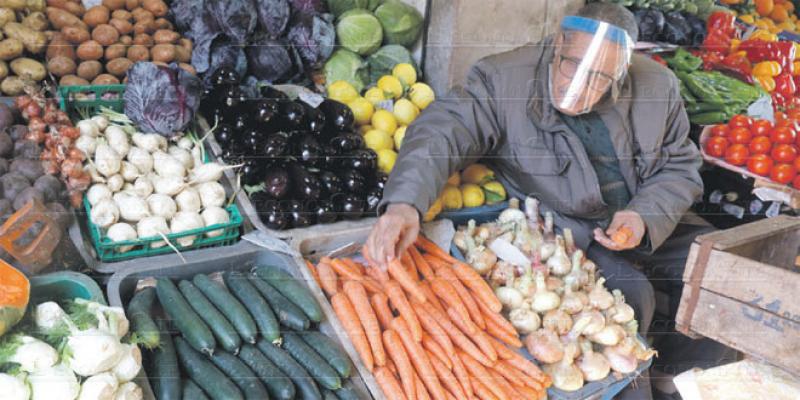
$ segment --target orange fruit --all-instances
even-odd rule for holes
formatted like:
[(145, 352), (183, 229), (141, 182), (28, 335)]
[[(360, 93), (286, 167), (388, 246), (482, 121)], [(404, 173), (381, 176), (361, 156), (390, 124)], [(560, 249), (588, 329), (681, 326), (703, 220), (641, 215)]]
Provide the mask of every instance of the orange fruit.
[(771, 14), (769, 18), (778, 23), (784, 22), (789, 19), (789, 15), (787, 9), (782, 5), (775, 5)]
[(775, 4), (773, 0), (755, 0), (755, 5), (757, 13), (762, 16), (769, 16), (773, 11)]

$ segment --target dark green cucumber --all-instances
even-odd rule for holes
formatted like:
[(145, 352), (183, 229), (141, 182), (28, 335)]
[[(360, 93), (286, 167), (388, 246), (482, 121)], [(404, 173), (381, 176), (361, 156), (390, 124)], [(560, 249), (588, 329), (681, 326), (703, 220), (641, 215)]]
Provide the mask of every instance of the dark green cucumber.
[(312, 348), (343, 378), (348, 378), (352, 372), (353, 366), (351, 361), (339, 344), (326, 335), (318, 331), (307, 331), (297, 333), (303, 340), (307, 344)]
[(241, 339), (235, 329), (220, 311), (215, 308), (213, 304), (209, 301), (197, 287), (187, 280), (181, 280), (178, 285), (179, 289), (187, 301), (200, 317), (209, 327), (222, 348), (229, 352), (238, 353), (241, 343)]
[(340, 389), (336, 390), (335, 392), (339, 400), (363, 400), (356, 390), (352, 380), (347, 380)]
[(324, 389), (322, 390), (323, 400), (338, 400), (338, 398), (333, 391), (326, 389)]
[(296, 397), (302, 400), (318, 400), (322, 398), (321, 393), (310, 375), (290, 354), (266, 340), (260, 339), (256, 345), (260, 351), (291, 379), (295, 386), (296, 390)]
[(150, 363), (151, 369), (147, 371), (150, 380), (153, 384), (153, 389), (156, 399), (161, 400), (178, 400), (182, 398), (181, 391), (181, 377), (178, 359), (173, 342), (165, 323), (160, 323), (157, 329), (160, 329), (160, 346), (150, 352)]
[(137, 337), (137, 343), (141, 344), (148, 349), (154, 349), (158, 347), (160, 337), (159, 330), (151, 316), (152, 305), (156, 295), (154, 287), (148, 287), (134, 294), (128, 305), (127, 316), (130, 321), (131, 328)]
[(285, 296), (293, 303), (300, 307), (308, 318), (315, 322), (321, 322), (323, 314), (321, 308), (309, 290), (293, 277), (277, 266), (263, 265), (256, 267), (255, 271), (258, 276), (269, 283)]
[(312, 323), (302, 310), (283, 295), (268, 283), (256, 276), (250, 275), (251, 282), (265, 298), (276, 313), (281, 324), (291, 329), (300, 331), (308, 329)]
[(308, 371), (310, 372), (312, 377), (323, 387), (330, 390), (335, 390), (341, 388), (341, 380), (337, 372), (328, 364), (326, 360), (304, 341), (300, 337), (297, 333), (291, 332), (284, 332), (283, 337), (282, 348), (285, 350)]
[(186, 301), (172, 281), (167, 278), (159, 278), (157, 281), (156, 290), (161, 306), (173, 321), (187, 341), (197, 350), (209, 354), (213, 353), (216, 347), (216, 343), (213, 335), (208, 327)]
[(183, 386), (183, 400), (209, 400), (209, 399), (199, 386), (190, 379), (185, 379)]
[(265, 384), (271, 399), (284, 400), (290, 400), (294, 398), (295, 394), (295, 388), (292, 382), (276, 365), (254, 346), (246, 343), (241, 349), (238, 356), (246, 365), (252, 369), (257, 377)]
[(243, 395), (237, 386), (221, 371), (204, 356), (200, 353), (196, 351), (182, 338), (176, 336), (175, 341), (175, 346), (183, 369), (192, 380), (196, 383), (214, 400), (244, 400)]
[(217, 351), (210, 357), (213, 364), (227, 375), (241, 390), (246, 400), (260, 400), (269, 398), (267, 391), (263, 384), (253, 371), (244, 363), (235, 356), (225, 351)]
[(280, 331), (277, 319), (272, 309), (245, 275), (237, 273), (226, 272), (223, 277), (226, 285), (231, 292), (241, 301), (251, 314), (255, 320), (261, 334), (268, 340), (273, 341), (280, 337)]
[(255, 343), (257, 336), (257, 327), (255, 322), (246, 309), (232, 294), (221, 285), (214, 282), (207, 276), (202, 274), (197, 274), (193, 279), (194, 284), (228, 319), (242, 338), (249, 343)]

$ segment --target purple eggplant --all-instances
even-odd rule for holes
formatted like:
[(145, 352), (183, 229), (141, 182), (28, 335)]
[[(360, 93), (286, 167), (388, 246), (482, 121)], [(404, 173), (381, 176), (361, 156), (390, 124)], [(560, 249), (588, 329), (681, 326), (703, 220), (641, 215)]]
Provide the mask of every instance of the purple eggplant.
[(371, 213), (376, 212), (379, 204), (382, 198), (383, 190), (376, 188), (370, 190), (366, 195), (366, 212)]
[(307, 170), (299, 164), (291, 164), (289, 167), (289, 174), (291, 178), (294, 197), (300, 199), (307, 200), (317, 200), (321, 194), (321, 188), (319, 180), (315, 175)]
[(331, 138), (329, 142), (330, 147), (338, 153), (338, 154), (343, 155), (351, 152), (357, 149), (363, 148), (364, 143), (361, 135), (354, 133), (344, 133), (344, 134)]
[(324, 193), (326, 197), (330, 197), (334, 195), (342, 192), (344, 188), (342, 181), (336, 174), (330, 171), (322, 171), (319, 175), (319, 179)]
[(289, 173), (286, 168), (276, 166), (268, 168), (264, 175), (263, 183), (265, 188), (265, 192), (275, 199), (283, 199), (290, 193), (292, 180), (290, 178)]
[(280, 111), (285, 127), (290, 130), (299, 130), (305, 128), (306, 116), (306, 109), (301, 101), (295, 101), (293, 102), (289, 102), (282, 104)]
[(363, 194), (367, 189), (366, 181), (363, 175), (357, 171), (352, 169), (346, 169), (339, 172), (339, 177), (342, 183), (345, 190), (350, 193), (357, 194)]
[(337, 214), (335, 210), (334, 206), (332, 202), (328, 200), (319, 200), (309, 207), (309, 211), (314, 214), (317, 222), (321, 224), (331, 223), (337, 221)]
[(352, 130), (354, 126), (354, 116), (351, 110), (347, 105), (330, 99), (327, 99), (322, 102), (318, 108), (324, 113), (327, 122), (326, 126), (329, 132), (335, 135), (339, 133)]
[(216, 140), (223, 148), (227, 148), (233, 141), (235, 136), (235, 132), (232, 126), (228, 124), (222, 123), (217, 128), (214, 132), (214, 136)]
[(294, 141), (296, 144), (294, 154), (295, 158), (305, 166), (314, 167), (319, 166), (324, 160), (324, 155), (322, 147), (314, 136), (308, 134), (304, 134)]
[(265, 138), (263, 146), (263, 155), (270, 160), (280, 160), (287, 156), (289, 146), (288, 135), (282, 132), (278, 132), (270, 135)]
[(357, 195), (347, 193), (349, 194), (341, 194), (334, 197), (334, 206), (338, 214), (345, 219), (357, 219), (361, 217), (365, 210), (365, 202), (363, 198)]

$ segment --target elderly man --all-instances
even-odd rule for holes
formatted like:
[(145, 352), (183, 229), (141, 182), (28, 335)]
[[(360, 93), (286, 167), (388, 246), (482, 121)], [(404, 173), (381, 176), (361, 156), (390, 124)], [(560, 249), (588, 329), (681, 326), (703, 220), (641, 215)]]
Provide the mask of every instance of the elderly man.
[[(559, 32), (538, 44), (487, 57), (473, 66), (465, 87), (448, 98), (438, 100), (410, 126), (395, 167), (386, 186), (379, 219), (367, 242), (372, 260), (391, 260), (412, 243), (420, 229), (420, 216), (433, 203), (449, 175), (480, 159), (490, 163), (513, 197), (533, 196), (541, 200), (543, 211), (553, 211), (557, 227), (572, 229), (577, 244), (599, 265), (611, 288), (621, 289), (635, 310), (642, 334), (648, 333), (655, 309), (654, 289), (641, 270), (663, 278), (665, 290), (673, 296), (670, 313), (674, 316), (682, 287), (681, 276), (689, 246), (696, 235), (709, 228), (679, 222), (703, 189), (698, 171), (701, 161), (697, 147), (688, 139), (689, 125), (676, 77), (667, 69), (643, 56), (632, 54), (638, 31), (633, 15), (623, 7), (594, 2), (563, 20)], [(724, 348), (711, 342), (693, 342), (669, 329), (655, 344), (664, 343), (659, 361), (668, 372), (685, 369), (698, 363), (713, 364), (723, 358)], [(651, 398), (648, 380), (641, 378), (638, 390), (624, 397), (643, 399)], [(622, 245), (609, 238), (622, 227), (629, 234)]]

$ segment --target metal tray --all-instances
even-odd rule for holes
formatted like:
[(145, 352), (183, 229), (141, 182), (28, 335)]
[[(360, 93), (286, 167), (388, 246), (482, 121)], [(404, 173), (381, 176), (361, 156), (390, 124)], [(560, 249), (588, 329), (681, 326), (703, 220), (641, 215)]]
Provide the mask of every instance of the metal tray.
[[(124, 307), (133, 295), (139, 281), (146, 278), (168, 277), (174, 279), (186, 279), (198, 274), (206, 274), (221, 271), (248, 271), (257, 264), (266, 263), (281, 267), (295, 277), (306, 281), (320, 304), (325, 314), (325, 319), (319, 326), (319, 331), (335, 339), (339, 336), (334, 331), (342, 328), (333, 324), (336, 318), (330, 318), (333, 312), (328, 302), (323, 302), (324, 296), (319, 288), (309, 275), (298, 270), (294, 264), (294, 260), (289, 256), (267, 250), (245, 241), (241, 241), (233, 246), (198, 250), (187, 254), (187, 264), (183, 264), (180, 260), (170, 259), (160, 260), (156, 257), (147, 258), (147, 265), (132, 266), (113, 275), (107, 284), (107, 295), (110, 305)], [(361, 397), (368, 398), (368, 392), (361, 377), (360, 370), (351, 378)], [(339, 340), (343, 347), (347, 344)], [(151, 390), (148, 383), (147, 390)]]

